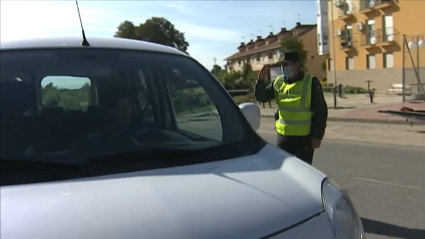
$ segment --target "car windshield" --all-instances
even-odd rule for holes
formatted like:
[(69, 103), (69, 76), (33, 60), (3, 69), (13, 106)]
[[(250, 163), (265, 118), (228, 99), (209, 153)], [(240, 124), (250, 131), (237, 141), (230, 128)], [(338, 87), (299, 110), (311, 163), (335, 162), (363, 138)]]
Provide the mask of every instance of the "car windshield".
[[(185, 56), (170, 54), (140, 51), (101, 49), (38, 49), (1, 51), (1, 135), (2, 185), (48, 181), (63, 179), (82, 178), (88, 175), (103, 175), (121, 172), (128, 172), (235, 158), (253, 154), (261, 146), (261, 142), (231, 98), (209, 72), (193, 59)], [(44, 169), (43, 177), (37, 177), (32, 174), (25, 179), (16, 179), (16, 174), (29, 171)], [(60, 165), (72, 165), (76, 167), (56, 167)], [(103, 167), (113, 162), (114, 167)], [(32, 167), (38, 163), (41, 167)], [(88, 171), (86, 165), (91, 165)], [(62, 175), (57, 177), (51, 175)]]

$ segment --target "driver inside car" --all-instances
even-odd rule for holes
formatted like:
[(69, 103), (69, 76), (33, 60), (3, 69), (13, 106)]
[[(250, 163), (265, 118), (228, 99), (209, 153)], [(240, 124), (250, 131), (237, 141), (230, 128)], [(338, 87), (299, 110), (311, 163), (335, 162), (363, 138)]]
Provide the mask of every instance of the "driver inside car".
[(127, 91), (123, 89), (116, 89), (107, 93), (101, 105), (102, 109), (105, 114), (105, 121), (103, 129), (103, 133), (123, 133), (133, 135), (132, 114), (132, 107), (129, 95)]
[[(128, 90), (119, 88), (117, 89), (115, 88), (107, 93), (101, 104), (102, 111), (105, 116), (105, 120), (102, 129), (102, 133), (111, 134), (124, 134), (132, 136), (137, 138), (138, 134), (145, 133), (150, 129), (155, 128), (163, 128), (158, 124), (154, 122), (146, 121), (142, 114), (142, 118), (138, 117), (134, 118), (131, 99), (130, 94)], [(150, 105), (144, 96), (142, 105), (145, 115), (146, 113), (146, 109), (151, 109)], [(140, 98), (139, 101), (140, 104)]]

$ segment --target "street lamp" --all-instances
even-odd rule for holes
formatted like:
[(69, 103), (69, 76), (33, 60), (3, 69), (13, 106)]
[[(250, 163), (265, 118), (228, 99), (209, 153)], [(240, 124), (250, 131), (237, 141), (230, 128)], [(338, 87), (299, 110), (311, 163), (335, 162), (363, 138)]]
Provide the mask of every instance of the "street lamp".
[(418, 47), (420, 48), (425, 47), (425, 41), (424, 36), (418, 36), (413, 39), (413, 40), (408, 43), (408, 47), (411, 49), (414, 49)]
[(416, 60), (417, 66), (415, 67), (415, 64), (412, 62), (415, 69), (416, 76), (418, 83), (417, 81), (418, 87), (418, 93), (420, 93), (422, 91), (423, 94), (425, 94), (425, 91), (422, 84), (420, 79), (420, 75), (419, 70), (421, 66), (420, 63), (420, 52), (419, 54), (420, 48), (425, 48), (425, 40), (423, 35), (421, 36), (417, 36), (415, 37), (407, 44), (409, 49), (416, 49), (417, 47), (416, 54)]

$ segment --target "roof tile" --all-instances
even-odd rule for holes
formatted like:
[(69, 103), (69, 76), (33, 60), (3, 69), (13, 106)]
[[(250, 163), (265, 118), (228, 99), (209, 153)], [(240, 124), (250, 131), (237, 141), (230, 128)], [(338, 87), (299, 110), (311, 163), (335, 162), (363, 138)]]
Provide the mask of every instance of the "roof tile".
[[(226, 58), (223, 60), (232, 60), (257, 54), (267, 51), (268, 51), (281, 48), (281, 42), (277, 40), (277, 41), (270, 43), (271, 44), (261, 46), (247, 51), (237, 52)], [(311, 30), (315, 29), (318, 26), (315, 24), (307, 24), (305, 25), (300, 25), (295, 27), (287, 32), (283, 37), (287, 37), (292, 36), (292, 32), (296, 30), (298, 30), (298, 37), (302, 36), (303, 35)]]

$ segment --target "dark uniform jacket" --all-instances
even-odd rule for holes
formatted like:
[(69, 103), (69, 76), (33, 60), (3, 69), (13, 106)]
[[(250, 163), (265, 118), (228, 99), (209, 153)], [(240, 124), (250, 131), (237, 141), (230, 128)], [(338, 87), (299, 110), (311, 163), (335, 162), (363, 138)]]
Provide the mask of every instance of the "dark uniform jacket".
[[(313, 76), (312, 83), (311, 109), (313, 113), (310, 137), (318, 139), (323, 139), (325, 132), (326, 125), (328, 114), (328, 110), (326, 102), (324, 98), (323, 91), (319, 80)], [(264, 81), (257, 81), (255, 85), (255, 96), (258, 102), (266, 102), (270, 101), (275, 100), (275, 91), (273, 85), (273, 81), (269, 84)], [(294, 82), (298, 81), (303, 80), (306, 73), (300, 72), (297, 78)], [(287, 78), (283, 79), (290, 83), (294, 83)], [(295, 137), (293, 136), (285, 136), (288, 137)]]

